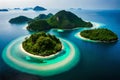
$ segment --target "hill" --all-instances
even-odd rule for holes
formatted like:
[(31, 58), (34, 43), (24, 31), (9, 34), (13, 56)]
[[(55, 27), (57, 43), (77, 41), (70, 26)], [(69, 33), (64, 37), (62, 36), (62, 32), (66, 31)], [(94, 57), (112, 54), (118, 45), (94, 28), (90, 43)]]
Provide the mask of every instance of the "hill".
[(74, 14), (70, 12), (63, 10), (61, 11), (60, 11), (54, 15), (51, 14), (51, 13), (47, 15), (43, 14), (41, 14), (33, 20), (30, 22), (29, 23), (27, 29), (33, 31), (37, 31), (46, 30), (47, 28), (47, 30), (52, 28), (65, 29), (72, 29), (80, 27), (92, 27), (93, 26), (92, 23), (83, 21), (82, 19), (78, 17)]
[(26, 38), (24, 42), (22, 44), (23, 48), (28, 52), (31, 54), (37, 55), (40, 56), (48, 56), (54, 54), (55, 54), (60, 51), (61, 51), (62, 47), (62, 45), (59, 39), (57, 38), (53, 35), (47, 34), (44, 32), (40, 32), (38, 33), (33, 34), (28, 38)]
[(47, 30), (51, 29), (51, 25), (48, 24), (46, 20), (42, 20), (38, 19), (39, 20), (34, 20), (30, 21), (27, 27), (27, 28), (29, 31), (33, 31), (38, 32), (38, 31)]
[(37, 6), (36, 7), (35, 6), (33, 10), (36, 11), (41, 11), (48, 10), (43, 7)]
[(61, 11), (60, 11), (53, 16), (49, 19), (48, 18), (48, 23), (52, 26), (56, 28), (66, 29), (70, 29), (80, 27), (92, 27), (92, 24), (90, 22), (86, 22), (84, 21), (80, 18), (71, 12), (63, 10)]
[(33, 19), (23, 16), (20, 16), (13, 18), (8, 21), (12, 24), (19, 24), (28, 22), (32, 20)]

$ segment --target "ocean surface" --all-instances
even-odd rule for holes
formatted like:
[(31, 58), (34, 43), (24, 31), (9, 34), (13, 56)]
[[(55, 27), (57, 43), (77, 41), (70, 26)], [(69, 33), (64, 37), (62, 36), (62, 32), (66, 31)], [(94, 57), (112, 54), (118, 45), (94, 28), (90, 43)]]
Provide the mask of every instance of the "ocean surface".
[(78, 16), (82, 18), (84, 20), (98, 23), (99, 24), (103, 24), (98, 27), (107, 28), (111, 30), (117, 34), (119, 38), (119, 41), (118, 41), (114, 43), (98, 43), (85, 41), (75, 37), (75, 34), (82, 30), (84, 28), (81, 28), (73, 30), (60, 31), (52, 29), (48, 31), (50, 33), (62, 38), (71, 42), (77, 47), (79, 51), (78, 52), (80, 58), (78, 62), (75, 66), (68, 70), (58, 74), (50, 76), (42, 76), (34, 74), (32, 74), (22, 71), (15, 69), (6, 64), (7, 63), (3, 60), (2, 56), (4, 48), (12, 41), (19, 38), (20, 37), (31, 34), (24, 28), (28, 25), (26, 24), (18, 24), (20, 25), (10, 24), (8, 21), (12, 18), (22, 15), (32, 18), (36, 17), (37, 16), (42, 13), (49, 14), (47, 13), (52, 13), (54, 14), (60, 10), (50, 10), (38, 12), (30, 11), (14, 11), (4, 12), (0, 12), (0, 80), (120, 80), (120, 14), (120, 10), (79, 10), (75, 9), (77, 10), (68, 10), (74, 13)]

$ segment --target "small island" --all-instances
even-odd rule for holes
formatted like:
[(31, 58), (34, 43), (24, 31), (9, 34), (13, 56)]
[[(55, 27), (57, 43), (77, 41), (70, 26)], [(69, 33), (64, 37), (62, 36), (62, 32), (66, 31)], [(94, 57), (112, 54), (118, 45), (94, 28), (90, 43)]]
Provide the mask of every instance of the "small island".
[(85, 30), (81, 32), (80, 31), (80, 36), (82, 36), (84, 38), (96, 41), (103, 42), (114, 42), (118, 40), (118, 38), (116, 34), (110, 30), (103, 28), (97, 28), (99, 29)]
[(37, 6), (32, 9), (35, 11), (41, 11), (48, 10), (43, 7)]
[(24, 50), (31, 54), (39, 56), (49, 56), (55, 54), (60, 51), (62, 50), (62, 44), (60, 40), (53, 35), (47, 34), (44, 32), (40, 32), (38, 33), (32, 34), (29, 38), (25, 38), (25, 41), (23, 41), (22, 46)]
[(23, 16), (20, 16), (13, 18), (8, 21), (12, 24), (19, 24), (28, 22), (32, 20), (33, 19)]
[(27, 7), (29, 8), (24, 8), (23, 11), (33, 10), (33, 8), (31, 7)]
[[(37, 17), (32, 21), (29, 23), (27, 29), (30, 31), (37, 31), (48, 30), (52, 28), (63, 29), (71, 29), (83, 27), (88, 27), (88, 28), (93, 26), (94, 25), (90, 22), (87, 22), (83, 20), (71, 12), (63, 10), (61, 11), (60, 11), (54, 15), (50, 14), (47, 15), (43, 14), (42, 14)], [(41, 20), (45, 23), (43, 24), (42, 22), (41, 24)], [(35, 25), (36, 26), (31, 26), (31, 25)], [(49, 28), (46, 27), (50, 26), (49, 27)]]
[(7, 12), (9, 10), (7, 9), (0, 9), (0, 11)]
[(22, 10), (19, 8), (15, 8), (12, 10)]

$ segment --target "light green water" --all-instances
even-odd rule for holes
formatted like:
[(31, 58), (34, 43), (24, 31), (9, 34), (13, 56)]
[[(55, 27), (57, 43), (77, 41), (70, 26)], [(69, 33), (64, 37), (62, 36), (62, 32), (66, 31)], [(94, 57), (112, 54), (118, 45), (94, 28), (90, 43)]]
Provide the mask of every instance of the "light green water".
[(50, 76), (54, 75), (59, 74), (66, 71), (71, 69), (72, 68), (77, 64), (80, 59), (80, 53), (77, 47), (72, 43), (64, 39), (59, 38), (61, 39), (59, 40), (61, 40), (64, 47), (63, 51), (56, 57), (48, 60), (44, 60), (42, 64), (38, 59), (33, 59), (30, 57), (25, 55), (25, 54), (20, 48), (20, 46), (25, 37), (26, 36), (19, 38), (10, 43), (5, 49), (4, 48), (3, 54), (2, 56), (4, 60), (7, 64), (13, 68), (14, 68), (20, 71), (33, 74), (43, 76)]

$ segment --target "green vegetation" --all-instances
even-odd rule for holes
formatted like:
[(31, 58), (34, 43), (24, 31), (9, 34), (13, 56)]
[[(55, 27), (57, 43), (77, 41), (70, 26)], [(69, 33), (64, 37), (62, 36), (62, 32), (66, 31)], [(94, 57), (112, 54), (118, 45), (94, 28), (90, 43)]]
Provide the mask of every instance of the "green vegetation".
[(51, 13), (47, 14), (49, 15), (41, 14), (38, 16), (34, 18), (34, 20), (39, 19), (47, 19), (53, 16), (53, 14)]
[(12, 24), (18, 24), (25, 23), (32, 20), (31, 18), (28, 18), (24, 16), (20, 16), (13, 18), (8, 21)]
[(104, 42), (108, 41), (107, 42), (117, 41), (118, 39), (117, 35), (111, 31), (107, 29), (101, 28), (97, 29), (87, 30), (85, 30), (80, 33), (80, 35), (86, 38), (93, 40), (106, 41)]
[(62, 45), (59, 39), (57, 38), (53, 35), (47, 34), (44, 32), (41, 32), (33, 34), (28, 38), (25, 38), (25, 40), (22, 44), (24, 49), (28, 52), (35, 55), (42, 56), (48, 56), (54, 54), (55, 54), (60, 51), (61, 51), (62, 47)]
[(33, 19), (34, 20), (29, 21), (28, 24), (27, 29), (30, 31), (35, 31), (36, 32), (44, 30), (48, 30), (52, 28), (51, 25), (50, 26), (46, 20), (54, 15), (50, 13), (48, 15), (42, 14), (41, 14)]
[[(78, 17), (74, 14), (70, 12), (63, 10), (61, 11), (60, 11), (54, 15), (50, 14), (47, 15), (43, 14), (40, 15), (30, 22), (29, 23), (27, 29), (31, 31), (38, 31), (45, 30), (48, 29), (46, 30), (53, 28), (67, 29), (71, 29), (79, 27), (92, 27), (93, 26), (90, 22), (86, 22), (82, 20), (82, 19)], [(41, 20), (45, 22), (43, 25), (41, 22)], [(33, 25), (35, 26), (30, 26)], [(48, 27), (49, 25), (49, 29)]]
[(33, 10), (36, 11), (41, 11), (48, 10), (43, 7), (37, 6), (36, 7), (35, 6)]
[(33, 20), (30, 22), (29, 23), (28, 27), (26, 28), (30, 31), (34, 31), (38, 32), (43, 30), (47, 30), (51, 29), (51, 27), (47, 22), (46, 20), (42, 20), (38, 19), (39, 20)]
[(56, 28), (67, 29), (71, 29), (79, 27), (92, 27), (92, 24), (90, 22), (86, 22), (82, 20), (82, 19), (78, 17), (74, 14), (68, 11), (63, 10), (61, 11), (60, 11), (53, 16), (49, 19), (47, 20), (50, 25)]

